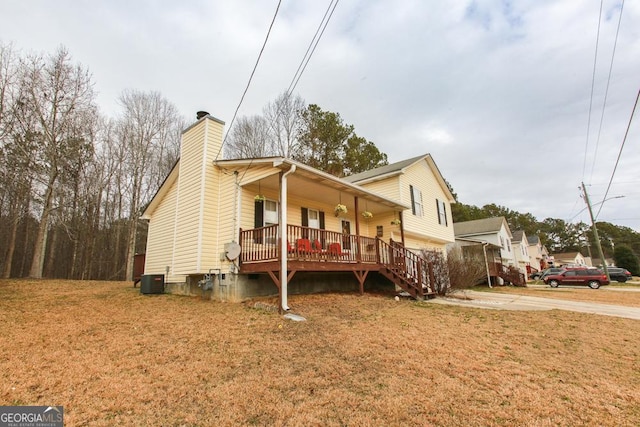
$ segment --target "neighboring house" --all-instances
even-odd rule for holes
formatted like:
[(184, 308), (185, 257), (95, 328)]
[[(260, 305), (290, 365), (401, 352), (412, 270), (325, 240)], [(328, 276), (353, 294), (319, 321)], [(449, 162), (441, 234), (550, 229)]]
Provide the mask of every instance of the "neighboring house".
[(484, 219), (454, 223), (454, 230), (456, 243), (462, 246), (471, 242), (476, 241), (484, 242), (499, 249), (491, 252), (494, 258), (487, 260), (489, 267), (490, 275), (495, 283), (500, 283), (499, 279), (518, 284), (524, 284), (525, 280), (524, 275), (517, 269), (517, 263), (512, 245), (513, 236), (504, 217), (495, 217)]
[(585, 258), (580, 252), (570, 252), (566, 253), (562, 253), (552, 254), (555, 266), (563, 266), (567, 265), (572, 266), (587, 266)]
[(355, 283), (363, 293), (366, 283), (391, 282), (418, 298), (435, 290), (429, 280), (428, 263), (415, 252), (406, 248), (444, 250), (446, 244), (454, 241), (450, 204), (455, 200), (429, 154), (371, 171), (367, 178), (352, 177), (341, 179), (290, 159), (281, 157), (229, 160), (218, 160), (222, 147), (223, 122), (205, 113), (182, 134), (180, 158), (142, 215), (149, 222), (144, 275), (164, 274), (168, 291), (190, 294), (211, 291), (210, 298), (238, 301), (254, 296), (280, 294), (281, 309), (288, 309), (287, 296), (289, 292), (299, 293), (337, 289), (353, 289)]
[(523, 273), (530, 274), (531, 270), (531, 265), (530, 256), (528, 250), (528, 242), (527, 237), (524, 230), (517, 230), (512, 233), (512, 247), (517, 268)]
[(482, 240), (462, 237), (456, 237), (454, 243), (447, 245), (447, 252), (455, 247), (460, 248), (463, 258), (467, 260), (472, 259), (477, 259), (478, 256), (482, 256), (481, 257), (486, 269), (487, 284), (491, 287), (492, 283), (495, 283), (495, 279), (497, 276), (497, 268), (495, 267), (496, 263), (499, 263), (500, 255), (501, 247), (499, 246)]
[(495, 217), (491, 218), (454, 223), (454, 228), (455, 238), (470, 238), (491, 243), (501, 248), (499, 258), (494, 261), (510, 266), (515, 266), (516, 262), (512, 246), (512, 233), (504, 217)]
[[(454, 200), (445, 181), (431, 156), (427, 154), (343, 178), (346, 181), (358, 185), (383, 196), (410, 205), (412, 208), (402, 213), (402, 228), (389, 228), (390, 234), (384, 233), (379, 237), (405, 241), (405, 247), (414, 251), (425, 249), (444, 250), (445, 245), (454, 241), (454, 233), (450, 205)], [(381, 220), (382, 224), (392, 221), (395, 217), (388, 217)]]
[(541, 242), (540, 237), (536, 235), (527, 237), (528, 247), (528, 251), (530, 262), (531, 269), (533, 269), (536, 271), (540, 271), (548, 268), (548, 252), (545, 246)]

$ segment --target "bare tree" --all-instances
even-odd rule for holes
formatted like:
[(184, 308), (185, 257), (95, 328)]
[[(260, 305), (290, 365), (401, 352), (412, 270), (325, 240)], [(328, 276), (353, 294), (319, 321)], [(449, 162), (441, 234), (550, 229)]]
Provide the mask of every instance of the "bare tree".
[(4, 256), (4, 263), (1, 277), (6, 278), (10, 276), (16, 240), (21, 198), (16, 190), (16, 184), (21, 181), (15, 181), (15, 172), (20, 169), (14, 161), (11, 143), (11, 137), (15, 123), (13, 111), (15, 107), (17, 88), (17, 63), (12, 44), (0, 44), (0, 184), (0, 219), (3, 224), (9, 225), (8, 229), (3, 229), (0, 236), (6, 243), (6, 252), (0, 255)]
[(157, 92), (143, 92), (132, 90), (125, 90), (119, 98), (124, 113), (118, 122), (116, 132), (126, 154), (124, 165), (127, 180), (125, 189), (127, 196), (128, 209), (127, 230), (127, 244), (125, 268), (125, 280), (131, 280), (133, 267), (133, 256), (135, 252), (139, 219), (143, 202), (150, 199), (157, 189), (158, 184), (166, 175), (168, 171), (159, 169), (158, 165), (166, 166), (165, 157), (177, 152), (175, 146), (179, 144), (176, 138), (175, 128), (181, 123), (176, 107)]
[(273, 154), (272, 142), (269, 132), (269, 125), (266, 119), (258, 115), (247, 117), (240, 117), (236, 122), (230, 132), (225, 149), (225, 158), (255, 158), (269, 156)]
[(68, 51), (62, 47), (46, 59), (40, 56), (30, 56), (22, 62), (23, 74), (21, 80), (21, 108), (17, 116), (20, 120), (23, 135), (30, 133), (39, 137), (34, 160), (37, 183), (38, 199), (41, 208), (38, 229), (29, 276), (37, 278), (42, 277), (45, 253), (48, 235), (50, 217), (54, 208), (55, 195), (61, 174), (66, 168), (75, 163), (85, 150), (90, 149), (86, 141), (86, 135), (91, 132), (89, 128), (97, 111), (91, 77), (88, 71), (79, 64), (73, 65)]
[(229, 131), (228, 141), (225, 147), (225, 158), (255, 158), (269, 156), (279, 156), (295, 158), (299, 151), (299, 144), (298, 133), (302, 123), (300, 114), (305, 108), (304, 100), (299, 96), (290, 95), (285, 92), (273, 101), (268, 103), (263, 109), (263, 114), (239, 118)]
[(301, 113), (306, 107), (304, 99), (298, 95), (292, 95), (284, 92), (274, 101), (270, 102), (264, 107), (263, 112), (264, 117), (269, 125), (271, 143), (275, 155), (292, 158), (296, 157), (299, 150), (298, 133), (302, 124)]
[(478, 284), (487, 279), (487, 268), (484, 259), (482, 245), (460, 247), (456, 245), (448, 250), (446, 262), (450, 281), (450, 287), (445, 291), (450, 292), (454, 292), (458, 290), (470, 288)]

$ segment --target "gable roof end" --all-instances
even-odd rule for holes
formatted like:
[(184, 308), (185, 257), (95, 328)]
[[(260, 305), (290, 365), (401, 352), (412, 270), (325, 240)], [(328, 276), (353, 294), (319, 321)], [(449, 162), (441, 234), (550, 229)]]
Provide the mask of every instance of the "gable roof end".
[(406, 169), (423, 160), (427, 162), (449, 202), (454, 203), (455, 199), (435, 162), (430, 154), (423, 155), (401, 161), (349, 176), (342, 179), (345, 181), (359, 185), (363, 185), (367, 183), (376, 181), (404, 173)]
[(505, 218), (503, 217), (493, 217), (489, 218), (469, 221), (454, 223), (454, 232), (456, 237), (461, 236), (477, 235), (491, 233), (495, 233), (499, 232), (503, 224), (511, 237), (512, 235)]

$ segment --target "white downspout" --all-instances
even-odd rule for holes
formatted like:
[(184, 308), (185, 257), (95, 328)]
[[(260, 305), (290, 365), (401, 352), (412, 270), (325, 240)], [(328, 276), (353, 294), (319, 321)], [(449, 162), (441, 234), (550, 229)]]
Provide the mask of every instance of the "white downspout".
[(488, 242), (484, 242), (482, 245), (485, 263), (486, 271), (488, 282), (488, 287), (491, 288), (492, 288), (491, 282), (490, 271), (489, 269), (487, 256), (486, 249), (489, 243)]
[(279, 230), (281, 247), (280, 248), (280, 259), (281, 263), (280, 270), (281, 300), (281, 306), (283, 310), (287, 311), (289, 310), (287, 298), (288, 296), (287, 292), (288, 261), (287, 238), (287, 176), (295, 172), (296, 168), (296, 165), (292, 165), (290, 169), (281, 176), (280, 195), (280, 223)]

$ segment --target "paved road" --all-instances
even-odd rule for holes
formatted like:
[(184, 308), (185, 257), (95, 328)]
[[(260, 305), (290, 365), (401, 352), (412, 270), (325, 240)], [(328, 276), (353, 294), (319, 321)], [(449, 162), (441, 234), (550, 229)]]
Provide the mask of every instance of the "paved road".
[(489, 309), (516, 310), (550, 310), (555, 309), (612, 316), (640, 320), (640, 308), (587, 302), (581, 302), (539, 297), (527, 296), (511, 294), (479, 292), (468, 290), (463, 292), (469, 300), (457, 298), (437, 298), (428, 301), (439, 304), (450, 304)]

